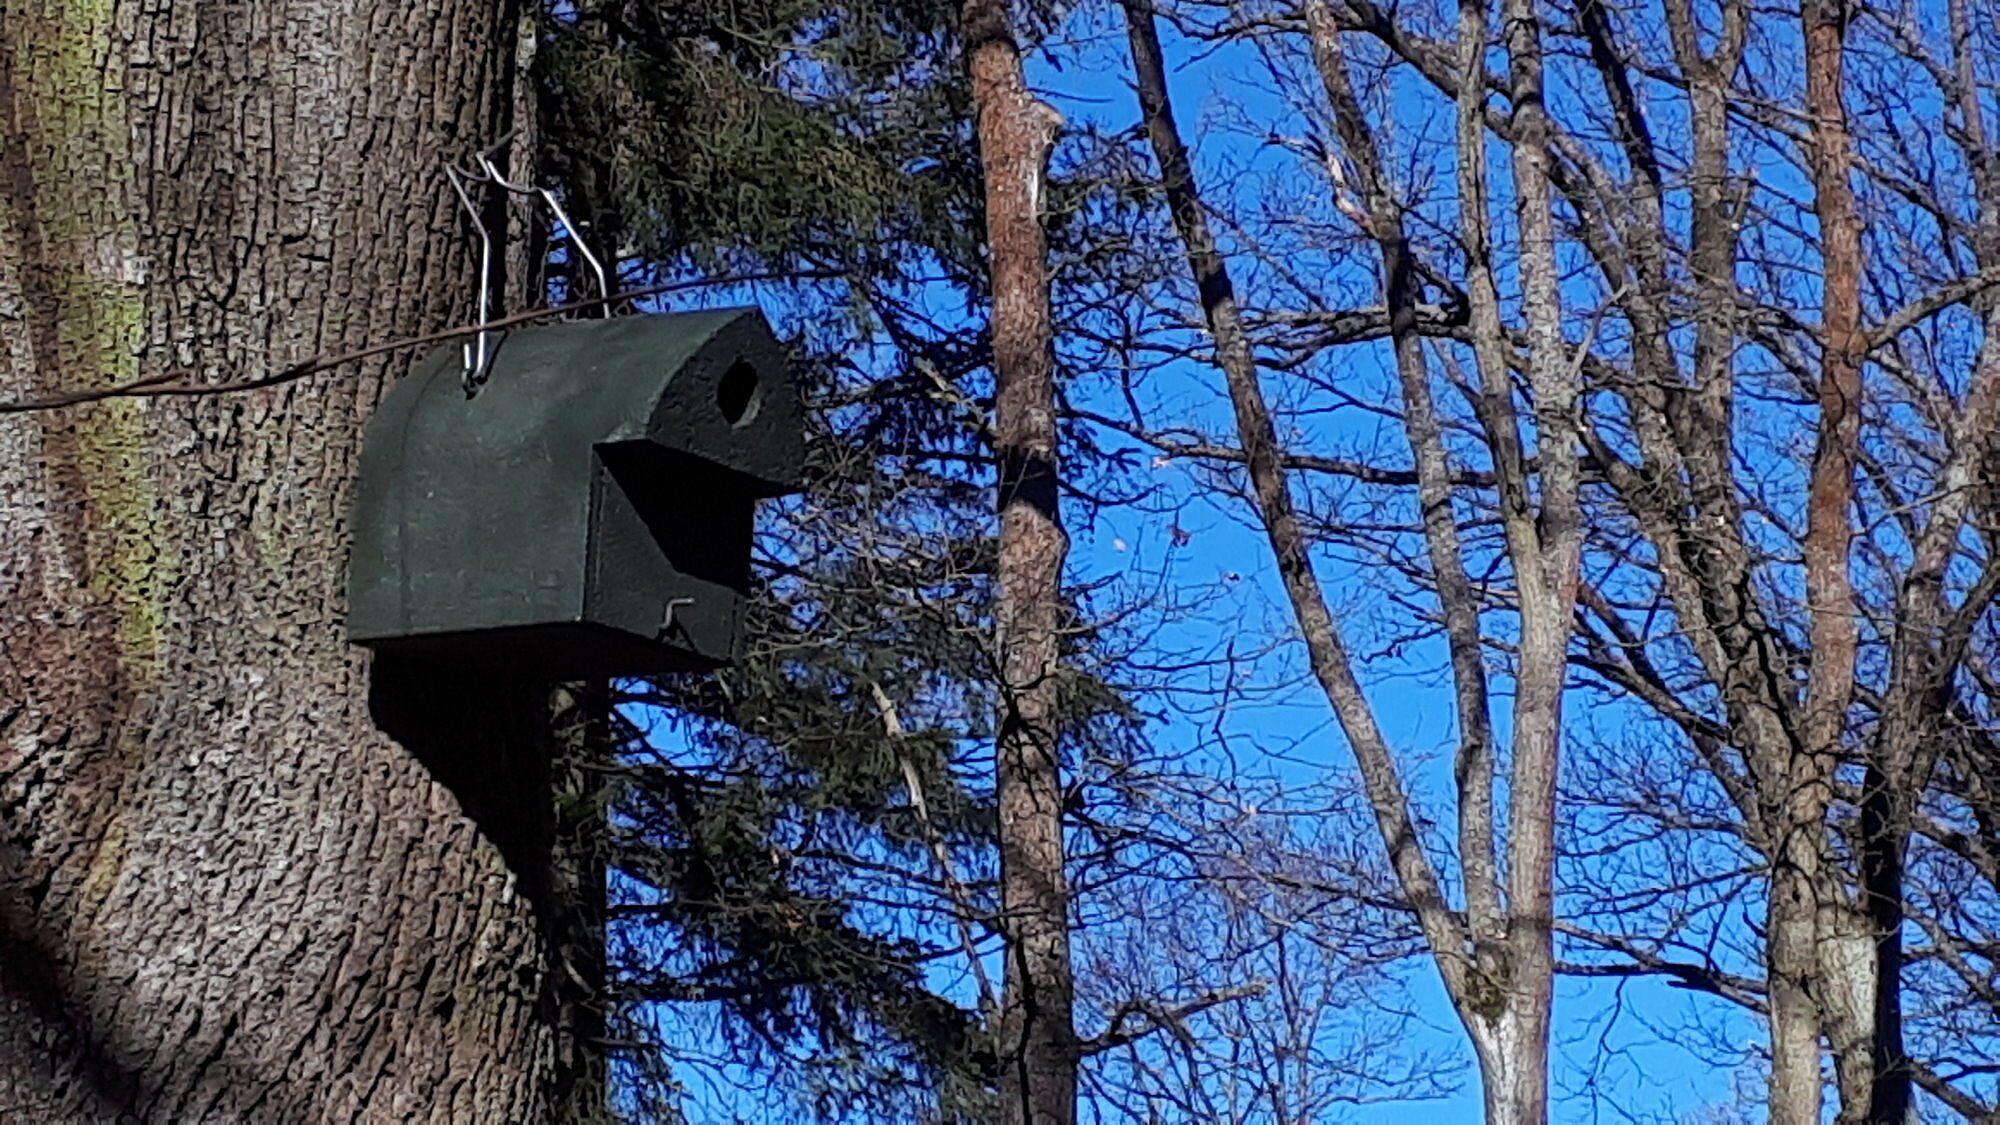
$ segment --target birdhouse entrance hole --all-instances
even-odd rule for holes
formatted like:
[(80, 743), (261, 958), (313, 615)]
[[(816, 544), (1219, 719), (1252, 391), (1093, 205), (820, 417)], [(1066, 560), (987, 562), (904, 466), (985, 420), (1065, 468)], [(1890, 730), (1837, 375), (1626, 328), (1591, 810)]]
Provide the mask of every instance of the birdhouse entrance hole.
[(753, 420), (758, 406), (759, 388), (757, 373), (749, 364), (740, 361), (731, 366), (718, 383), (716, 400), (723, 416), (731, 426), (743, 425)]
[(440, 349), (391, 392), (367, 427), (355, 493), (348, 629), (351, 640), (384, 652), (550, 680), (716, 667), (733, 661), (740, 647), (742, 604), (750, 588), (753, 523), (757, 500), (796, 490), (803, 453), (802, 407), (781, 349), (757, 311), (738, 309), (569, 323), (515, 331), (500, 345), (481, 393), (468, 401), (461, 390), (459, 350)]

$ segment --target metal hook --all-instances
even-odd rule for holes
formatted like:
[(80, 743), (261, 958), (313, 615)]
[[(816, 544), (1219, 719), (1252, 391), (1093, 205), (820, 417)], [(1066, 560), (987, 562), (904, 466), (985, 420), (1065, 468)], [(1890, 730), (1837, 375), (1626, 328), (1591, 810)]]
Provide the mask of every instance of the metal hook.
[[(479, 182), (454, 166), (446, 166), (446, 177), (477, 232), (480, 242), (480, 285), (476, 319), (481, 325), (492, 319), (492, 238), (481, 213), (467, 189), (467, 184)], [(472, 341), (465, 344), (462, 351), (462, 386), (467, 397), (472, 398), (486, 378), (492, 359), (489, 331), (481, 328)]]
[[(590, 249), (552, 189), (509, 182), (493, 161), (513, 138), (512, 131), (488, 149), (475, 155), (478, 171), (469, 171), (450, 164), (445, 168), (447, 179), (478, 234), (481, 249), (478, 321), (483, 324), (495, 318), (493, 303), (493, 238), (469, 188), (492, 186), (511, 194), (539, 197), (548, 207), (569, 238), (571, 247), (583, 256), (597, 278), (600, 295), (608, 298), (612, 292), (605, 267)], [(496, 348), (491, 341), (496, 334), (482, 329), (463, 347), (462, 385), (468, 398), (473, 397), (488, 375)]]
[(599, 285), (599, 295), (608, 297), (611, 293), (606, 272), (601, 262), (592, 252), (552, 190), (546, 187), (534, 187), (509, 182), (492, 161), (493, 151), (479, 154), (478, 160), (488, 179), (497, 186), (511, 193), (525, 195), (537, 195), (544, 201), (569, 237), (572, 247), (583, 256), (595, 275)]

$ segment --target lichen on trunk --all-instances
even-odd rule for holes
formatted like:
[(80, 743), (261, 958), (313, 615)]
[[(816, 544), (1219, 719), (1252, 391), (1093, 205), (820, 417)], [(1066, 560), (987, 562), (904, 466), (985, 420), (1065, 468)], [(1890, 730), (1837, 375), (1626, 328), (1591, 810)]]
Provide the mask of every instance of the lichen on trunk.
[[(0, 1116), (8, 1120), (541, 1120), (552, 1056), (542, 935), (522, 878), (419, 753), (384, 736), (370, 707), (378, 678), (341, 634), (345, 500), (362, 421), (407, 356), (340, 375), (242, 395), (129, 400), (0, 420), (0, 943)], [(435, 179), (440, 162), (506, 132), (511, 4), (309, 0), (238, 6), (97, 0), (10, 5), (0, 32), (0, 391), (15, 398), (172, 372), (193, 383), (244, 377), (302, 358), (464, 319), (475, 279), (454, 211)], [(430, 697), (440, 729), (479, 730), (458, 699)], [(487, 728), (482, 753), (532, 730)]]

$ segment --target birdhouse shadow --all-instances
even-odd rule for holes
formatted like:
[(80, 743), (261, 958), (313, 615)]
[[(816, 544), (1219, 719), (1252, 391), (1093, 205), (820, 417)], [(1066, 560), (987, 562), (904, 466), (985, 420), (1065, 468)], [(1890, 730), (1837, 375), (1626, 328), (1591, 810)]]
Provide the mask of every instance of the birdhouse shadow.
[(377, 727), (411, 754), (455, 799), (463, 812), (500, 853), (522, 893), (539, 909), (546, 908), (550, 884), (547, 862), (553, 830), (550, 779), (549, 691), (546, 685), (442, 667), (433, 662), (387, 654), (373, 660), (369, 696), (371, 715)]

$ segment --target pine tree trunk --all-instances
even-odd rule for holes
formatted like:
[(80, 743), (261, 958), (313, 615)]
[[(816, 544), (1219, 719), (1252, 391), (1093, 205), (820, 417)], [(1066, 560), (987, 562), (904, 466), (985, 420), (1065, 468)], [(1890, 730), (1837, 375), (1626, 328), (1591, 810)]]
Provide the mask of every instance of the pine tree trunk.
[(984, 176), (991, 280), (1000, 519), (997, 620), (1002, 699), (997, 754), (1003, 924), (1007, 939), (1000, 1039), (1001, 1120), (1012, 1125), (1061, 1125), (1075, 1120), (1077, 1045), (1072, 1019), (1073, 985), (1067, 925), (1069, 893), (1065, 867), (1055, 685), (1063, 611), (1061, 580), (1068, 542), (1059, 517), (1052, 330), (1045, 240), (1039, 214), (1048, 157), (1062, 119), (1028, 92), (1005, 0), (967, 0), (960, 19), (972, 79)]
[[(0, 417), (0, 1018), (0, 1118), (9, 1121), (531, 1121), (547, 1119), (552, 1035), (534, 897), (546, 889), (547, 786), (536, 740), (546, 696), (370, 665), (343, 637), (344, 512), (363, 418), (412, 357), (400, 354), (284, 386), (234, 395), (151, 397)], [(26, 0), (0, 18), (0, 401), (168, 375), (210, 384), (468, 318), (476, 275), (438, 166), (505, 133), (513, 39), (507, 1), (271, 0), (261, 3)]]

